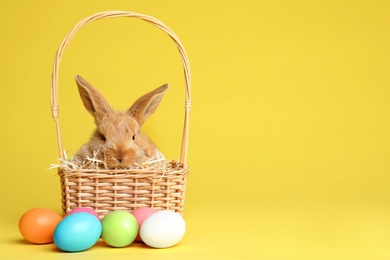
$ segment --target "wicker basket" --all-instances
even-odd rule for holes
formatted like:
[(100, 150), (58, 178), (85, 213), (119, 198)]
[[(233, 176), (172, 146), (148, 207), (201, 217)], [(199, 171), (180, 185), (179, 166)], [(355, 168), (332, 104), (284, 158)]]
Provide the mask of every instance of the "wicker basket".
[(101, 218), (112, 210), (131, 210), (141, 207), (152, 207), (157, 210), (168, 209), (182, 214), (184, 206), (187, 176), (189, 168), (186, 164), (187, 157), (188, 141), (189, 114), (191, 101), (190, 92), (191, 81), (189, 61), (185, 50), (175, 33), (160, 21), (150, 16), (131, 12), (119, 11), (108, 11), (95, 14), (80, 21), (68, 34), (62, 42), (55, 56), (53, 70), (51, 86), (51, 104), (52, 112), (56, 125), (59, 153), (62, 160), (66, 158), (63, 148), (60, 130), (58, 100), (58, 74), (60, 61), (65, 49), (77, 32), (92, 21), (108, 18), (121, 17), (129, 17), (141, 19), (163, 30), (175, 43), (180, 53), (183, 63), (185, 79), (185, 108), (184, 125), (181, 148), (180, 161), (168, 170), (125, 169), (117, 170), (87, 169), (70, 169), (66, 167), (60, 167), (57, 172), (60, 178), (62, 194), (62, 210), (64, 214), (77, 207), (89, 207), (95, 210)]

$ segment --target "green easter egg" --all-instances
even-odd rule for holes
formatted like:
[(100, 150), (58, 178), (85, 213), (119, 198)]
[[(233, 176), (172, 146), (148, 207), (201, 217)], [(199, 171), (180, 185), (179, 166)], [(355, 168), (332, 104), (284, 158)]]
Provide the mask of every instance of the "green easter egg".
[(135, 217), (130, 213), (126, 211), (121, 210), (117, 210), (109, 213), (102, 219), (102, 238), (105, 243), (113, 247), (124, 247), (132, 243), (135, 239), (137, 235), (138, 231), (138, 223)]

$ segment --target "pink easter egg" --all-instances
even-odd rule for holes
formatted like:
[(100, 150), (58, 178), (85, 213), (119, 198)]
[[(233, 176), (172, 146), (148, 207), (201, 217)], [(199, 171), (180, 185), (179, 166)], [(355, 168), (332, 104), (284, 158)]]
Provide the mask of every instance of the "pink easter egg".
[[(132, 211), (131, 213), (136, 219), (138, 223), (139, 229), (140, 231), (140, 228), (145, 219), (147, 219), (151, 214), (158, 212), (154, 209), (149, 207), (140, 207), (142, 208), (137, 208)], [(135, 241), (140, 242), (142, 242), (142, 240), (138, 231), (137, 237), (136, 237)]]
[(100, 221), (100, 219), (97, 213), (93, 209), (86, 207), (77, 207), (79, 208), (75, 208), (66, 214), (65, 217), (71, 214), (73, 214), (79, 212), (84, 212), (89, 213), (93, 215), (99, 219)]

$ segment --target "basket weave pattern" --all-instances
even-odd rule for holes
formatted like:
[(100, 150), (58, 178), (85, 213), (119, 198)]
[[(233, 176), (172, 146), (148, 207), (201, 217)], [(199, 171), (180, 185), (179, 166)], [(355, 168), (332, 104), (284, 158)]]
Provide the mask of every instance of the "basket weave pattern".
[(59, 170), (59, 174), (61, 179), (62, 199), (64, 213), (76, 207), (83, 206), (92, 207), (101, 217), (109, 212), (115, 210), (131, 210), (138, 207), (152, 207), (157, 210), (168, 209), (178, 212), (182, 212), (184, 207), (184, 200), (186, 188), (186, 176), (189, 168), (172, 172), (152, 172), (143, 170), (141, 171), (118, 170), (114, 171), (106, 170), (106, 172), (89, 170), (65, 170)]
[(188, 144), (189, 113), (191, 105), (190, 88), (191, 84), (190, 69), (187, 55), (183, 46), (175, 33), (160, 21), (147, 15), (122, 11), (108, 11), (89, 16), (82, 20), (70, 31), (61, 44), (55, 56), (53, 70), (51, 86), (51, 102), (52, 114), (56, 125), (58, 146), (61, 160), (66, 158), (63, 147), (60, 129), (58, 101), (58, 79), (59, 65), (64, 51), (76, 33), (84, 26), (95, 20), (118, 17), (129, 17), (141, 19), (161, 29), (174, 41), (181, 55), (184, 70), (186, 95), (185, 100), (185, 115), (180, 157), (180, 162), (170, 162), (171, 166), (164, 170), (134, 169), (71, 169), (63, 166), (58, 169), (61, 185), (62, 209), (64, 215), (76, 207), (89, 207), (95, 210), (101, 218), (111, 211), (116, 210), (125, 210), (129, 211), (141, 207), (152, 207), (157, 210), (167, 209), (183, 214), (187, 177), (190, 168), (186, 165)]

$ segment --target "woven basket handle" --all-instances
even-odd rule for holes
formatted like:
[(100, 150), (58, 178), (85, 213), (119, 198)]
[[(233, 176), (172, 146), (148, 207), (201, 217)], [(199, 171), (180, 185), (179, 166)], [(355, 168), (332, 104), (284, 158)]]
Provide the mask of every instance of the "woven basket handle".
[(176, 34), (169, 28), (160, 21), (153, 17), (146, 15), (132, 12), (120, 11), (107, 11), (105, 12), (101, 12), (85, 18), (78, 23), (74, 27), (63, 40), (57, 52), (54, 60), (51, 87), (51, 104), (52, 114), (56, 124), (58, 146), (61, 160), (64, 160), (65, 156), (62, 143), (59, 120), (58, 93), (58, 78), (60, 61), (65, 50), (68, 45), (79, 30), (91, 22), (96, 20), (109, 18), (122, 17), (131, 17), (143, 20), (157, 27), (169, 35), (176, 45), (180, 53), (182, 60), (184, 69), (185, 81), (185, 110), (184, 125), (181, 148), (180, 161), (181, 163), (186, 164), (187, 158), (188, 142), (189, 120), (189, 114), (191, 106), (191, 78), (190, 67), (188, 57), (184, 48)]

